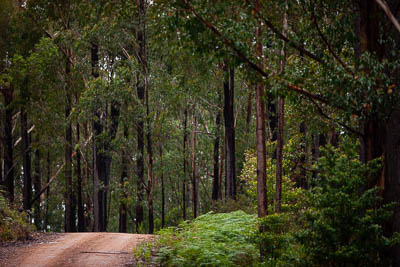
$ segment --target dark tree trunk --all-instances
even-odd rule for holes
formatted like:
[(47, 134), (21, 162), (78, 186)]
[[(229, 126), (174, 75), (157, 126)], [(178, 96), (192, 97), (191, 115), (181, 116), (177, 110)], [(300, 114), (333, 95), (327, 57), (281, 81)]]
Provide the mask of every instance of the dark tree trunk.
[[(267, 111), (269, 123), (269, 139), (273, 142), (277, 140), (277, 134), (278, 118), (278, 114), (276, 108), (276, 99), (271, 93), (267, 93), (267, 105), (268, 113)], [(272, 156), (274, 159), (277, 153), (273, 153)]]
[(11, 87), (4, 90), (5, 110), (4, 136), (4, 184), (6, 188), (9, 201), (12, 203), (14, 202), (14, 168), (13, 147), (12, 126), (12, 122), (13, 110), (12, 106), (13, 96), (13, 88)]
[(224, 94), (224, 122), (225, 126), (226, 146), (226, 161), (225, 170), (226, 180), (225, 197), (228, 199), (236, 199), (236, 184), (235, 161), (235, 139), (234, 116), (234, 69), (229, 67), (225, 65), (225, 69)]
[[(101, 223), (102, 222), (101, 215), (101, 207), (102, 207), (100, 202), (102, 198), (101, 196), (100, 182), (100, 176), (102, 172), (100, 169), (103, 163), (100, 152), (100, 143), (98, 137), (103, 131), (103, 127), (100, 121), (100, 114), (98, 110), (95, 113), (95, 118), (93, 121), (94, 138), (93, 147), (93, 180), (94, 185), (93, 194), (93, 205), (94, 221), (93, 230), (96, 232), (101, 231), (102, 228)], [(98, 60), (99, 62), (98, 53), (98, 47), (96, 43), (92, 43), (91, 52), (92, 75), (94, 79), (99, 78), (98, 67)]]
[[(119, 217), (119, 232), (124, 233), (128, 232), (127, 231), (127, 217), (128, 213), (127, 206), (127, 201), (128, 195), (126, 191), (127, 190), (125, 184), (128, 180), (128, 165), (127, 156), (125, 151), (123, 148), (121, 159), (122, 157), (122, 161), (121, 163), (122, 167), (120, 183), (120, 187), (122, 190), (122, 195), (120, 196)], [(128, 137), (128, 129), (124, 124), (124, 136), (126, 140)]]
[(31, 148), (28, 131), (28, 125), (27, 114), (25, 111), (24, 107), (23, 107), (20, 114), (21, 120), (21, 128), (22, 146), (23, 168), (24, 185), (23, 192), (23, 206), (24, 210), (31, 210), (32, 188), (31, 165), (31, 158), (30, 151), (31, 153)]
[[(33, 181), (35, 194), (38, 194), (41, 190), (41, 170), (40, 166), (41, 160), (41, 154), (39, 148), (35, 148), (34, 170)], [(42, 215), (41, 206), (42, 198), (41, 196), (40, 201), (38, 199), (34, 204), (34, 219), (35, 225), (38, 230), (42, 230), (43, 225), (42, 224)], [(37, 144), (39, 140), (37, 138)]]
[[(136, 207), (136, 232), (139, 232), (139, 227), (143, 224), (144, 218), (144, 210), (143, 206), (144, 196), (144, 121), (143, 116), (139, 116), (137, 124), (137, 148), (138, 152), (137, 159), (137, 174), (138, 178), (137, 183), (138, 191), (138, 197)], [(144, 22), (145, 10), (145, 0), (137, 0), (138, 10), (138, 28), (136, 32), (136, 36), (138, 45), (137, 59), (143, 70), (146, 67), (142, 64), (142, 60), (146, 60), (145, 55), (146, 53), (145, 48), (145, 26)], [(144, 106), (145, 83), (144, 78), (144, 73), (137, 73), (137, 92), (140, 103)]]
[[(381, 175), (371, 176), (367, 177), (369, 187), (382, 187), (383, 204), (398, 202), (400, 193), (400, 106), (397, 102), (392, 110), (388, 108), (391, 112), (385, 120), (377, 114), (371, 113), (367, 115), (365, 119), (360, 122), (360, 129), (363, 134), (360, 138), (360, 158), (364, 163), (382, 156), (383, 167)], [(355, 50), (359, 51), (358, 55), (362, 55), (366, 51), (380, 59), (382, 59), (384, 45), (379, 42), (380, 38), (380, 14), (378, 5), (375, 0), (356, 1), (356, 9), (359, 13), (359, 21), (357, 18), (355, 31), (359, 36), (359, 42)], [(385, 223), (384, 230), (386, 236), (390, 237), (396, 232), (400, 232), (400, 206), (396, 205), (392, 218)], [(392, 246), (390, 254), (384, 256), (392, 258), (392, 266), (400, 266), (400, 244)], [(370, 71), (365, 68), (361, 70), (367, 73)]]
[(218, 198), (220, 200), (222, 200), (223, 195), (222, 190), (222, 185), (224, 173), (225, 159), (225, 151), (226, 141), (224, 137), (223, 143), (221, 146), (220, 155), (221, 153), (221, 158), (219, 168), (219, 184), (218, 189), (219, 187)]
[(264, 92), (263, 84), (261, 82), (256, 85), (256, 133), (257, 167), (257, 185), (258, 207), (258, 217), (263, 217), (267, 215), (267, 203), (266, 180), (266, 158), (265, 135), (264, 102), (263, 98)]
[(193, 212), (193, 217), (195, 218), (197, 217), (198, 205), (198, 183), (197, 179), (198, 179), (197, 175), (196, 158), (196, 140), (197, 122), (197, 118), (195, 114), (194, 115), (193, 122), (192, 143), (192, 192)]
[(148, 164), (147, 171), (148, 171), (147, 194), (147, 198), (149, 209), (149, 214), (148, 218), (149, 222), (149, 234), (153, 234), (154, 232), (154, 218), (153, 195), (153, 152), (152, 143), (151, 126), (150, 117), (149, 98), (148, 93), (147, 78), (145, 78), (145, 82), (146, 100), (145, 98), (146, 106), (146, 114), (147, 134), (146, 132), (147, 140), (147, 146)]
[[(66, 87), (66, 98), (65, 117), (67, 124), (65, 132), (65, 146), (64, 150), (65, 154), (65, 161), (64, 174), (66, 183), (65, 202), (65, 226), (64, 228), (65, 232), (76, 232), (75, 219), (75, 212), (73, 203), (74, 201), (73, 193), (72, 172), (72, 125), (69, 118), (71, 111), (71, 88), (69, 88), (70, 84), (71, 83), (67, 82)], [(66, 70), (67, 80), (69, 80), (70, 70), (71, 66), (69, 61), (67, 60), (66, 66)]]
[[(214, 167), (213, 171), (214, 175), (213, 176), (212, 197), (213, 200), (218, 200), (220, 190), (219, 164), (220, 135), (221, 119), (221, 113), (218, 109), (217, 111), (216, 120), (216, 130), (214, 144)], [(219, 92), (218, 96), (219, 95), (218, 103), (220, 103), (221, 98), (221, 94)]]
[[(49, 208), (49, 199), (50, 189), (50, 185), (49, 185), (46, 190), (45, 193), (45, 213), (44, 224), (44, 228), (47, 232), (47, 227), (49, 224), (49, 212), (48, 214)], [(47, 166), (47, 172), (46, 183), (48, 184), (50, 180), (51, 172), (51, 163), (50, 156), (50, 152), (48, 149), (47, 156), (47, 160), (46, 158)]]
[(277, 138), (276, 161), (276, 188), (275, 205), (275, 209), (276, 213), (280, 213), (281, 209), (282, 191), (282, 182), (283, 168), (282, 164), (283, 156), (283, 139), (284, 117), (284, 100), (282, 97), (278, 97), (278, 121)]
[(164, 180), (163, 163), (163, 154), (162, 147), (160, 144), (160, 157), (161, 181), (161, 218), (162, 228), (166, 227), (165, 226), (165, 193)]
[[(77, 200), (78, 220), (78, 231), (80, 232), (85, 232), (84, 211), (82, 195), (82, 178), (81, 161), (81, 157), (80, 150), (78, 147), (76, 150), (76, 169), (75, 169), (77, 180)], [(76, 143), (79, 144), (80, 140), (80, 125), (78, 122), (76, 125)]]
[(186, 212), (187, 204), (188, 200), (186, 196), (187, 196), (187, 162), (186, 158), (187, 150), (187, 122), (188, 112), (187, 103), (185, 109), (184, 113), (184, 117), (183, 136), (183, 175), (184, 175), (183, 179), (182, 198), (183, 216), (183, 220), (187, 220)]

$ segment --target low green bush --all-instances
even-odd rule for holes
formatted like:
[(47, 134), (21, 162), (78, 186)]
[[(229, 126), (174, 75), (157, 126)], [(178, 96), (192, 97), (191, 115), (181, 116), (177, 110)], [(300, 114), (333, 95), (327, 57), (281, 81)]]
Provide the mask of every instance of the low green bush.
[(147, 262), (152, 261), (161, 266), (250, 266), (258, 264), (259, 251), (257, 246), (250, 237), (252, 232), (257, 229), (257, 220), (255, 215), (249, 215), (242, 211), (237, 211), (229, 213), (210, 213), (200, 216), (191, 222), (187, 221), (174, 228), (169, 228), (161, 230), (155, 242), (144, 244), (135, 250), (136, 256)]
[(10, 206), (7, 200), (6, 200), (3, 195), (0, 191), (0, 242), (7, 241), (20, 240), (27, 239), (32, 230), (32, 226), (28, 223), (26, 213), (18, 211)]

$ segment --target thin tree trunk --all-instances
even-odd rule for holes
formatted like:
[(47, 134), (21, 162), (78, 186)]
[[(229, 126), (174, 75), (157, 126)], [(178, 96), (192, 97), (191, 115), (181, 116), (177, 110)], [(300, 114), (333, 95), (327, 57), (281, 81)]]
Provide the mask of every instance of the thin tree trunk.
[(13, 100), (13, 88), (9, 87), (4, 91), (5, 109), (4, 137), (4, 182), (7, 192), (7, 196), (11, 204), (14, 202), (14, 162), (13, 155), (14, 153), (13, 148), (12, 125), (13, 108), (11, 104)]
[(148, 174), (147, 193), (147, 197), (149, 208), (149, 214), (148, 218), (149, 222), (149, 234), (153, 234), (154, 230), (154, 218), (153, 195), (153, 156), (152, 143), (151, 128), (150, 115), (149, 100), (148, 91), (147, 80), (145, 77), (145, 86), (146, 96), (145, 100), (146, 104), (146, 114), (147, 134), (146, 132), (147, 140), (147, 145), (148, 165), (147, 170)]
[(278, 126), (277, 139), (276, 162), (276, 190), (275, 205), (275, 209), (276, 213), (280, 213), (281, 209), (282, 191), (282, 174), (283, 165), (282, 167), (283, 153), (283, 139), (284, 117), (284, 100), (282, 97), (278, 97)]
[(188, 110), (187, 105), (186, 103), (184, 114), (184, 118), (183, 137), (183, 176), (184, 174), (183, 181), (182, 195), (183, 209), (183, 220), (187, 219), (186, 213), (186, 209), (188, 200), (186, 196), (187, 196), (187, 162), (186, 158), (187, 150), (187, 124)]
[(31, 153), (30, 142), (28, 132), (28, 126), (27, 115), (24, 108), (22, 106), (20, 115), (21, 119), (21, 129), (22, 145), (23, 167), (24, 186), (23, 189), (23, 206), (24, 210), (31, 210), (32, 188), (31, 165), (31, 160), (30, 151)]
[(196, 114), (194, 114), (193, 121), (192, 143), (192, 191), (193, 197), (192, 195), (193, 209), (193, 217), (195, 218), (197, 217), (198, 201), (198, 188), (197, 183), (198, 185), (197, 178), (196, 155), (195, 151), (196, 147), (196, 139), (197, 123), (197, 119)]
[[(46, 231), (48, 230), (49, 220), (49, 213), (48, 215), (49, 207), (49, 199), (50, 189), (50, 185), (49, 185), (46, 190), (45, 193), (45, 216), (44, 227)], [(51, 174), (51, 167), (50, 154), (50, 150), (48, 150), (47, 155), (47, 160), (46, 158), (47, 166), (46, 184), (48, 184), (50, 180)]]
[(224, 137), (223, 143), (221, 147), (221, 152), (220, 150), (221, 157), (219, 169), (219, 184), (218, 189), (219, 187), (218, 195), (218, 199), (221, 200), (222, 200), (222, 195), (223, 197), (222, 190), (222, 183), (224, 171), (225, 161), (225, 150), (226, 142)]
[(160, 159), (161, 179), (161, 210), (162, 208), (161, 214), (161, 218), (162, 228), (166, 227), (165, 226), (165, 192), (164, 181), (163, 162), (163, 154), (162, 147), (160, 144), (160, 152), (159, 150), (160, 155)]
[[(283, 165), (283, 147), (284, 139), (283, 141), (284, 119), (284, 100), (282, 97), (278, 97), (278, 108), (277, 121), (278, 125), (277, 134), (276, 165), (276, 188), (275, 205), (275, 209), (276, 213), (280, 213), (281, 209), (282, 193), (282, 187)], [(286, 43), (284, 42), (282, 47), (281, 52), (282, 59), (280, 63), (280, 70), (282, 76), (285, 72), (286, 60), (286, 46), (285, 48)], [(283, 20), (283, 25), (282, 33), (285, 37), (288, 26), (288, 20), (287, 16), (288, 5), (288, 1), (286, 0), (285, 5), (285, 12)]]
[[(128, 165), (127, 156), (125, 151), (124, 149), (122, 150), (121, 163), (122, 167), (120, 183), (120, 187), (122, 190), (122, 199), (120, 199), (119, 216), (119, 232), (122, 233), (126, 233), (127, 231), (127, 217), (128, 213), (127, 206), (127, 200), (128, 196), (126, 190), (127, 190), (125, 184), (128, 180), (128, 168), (127, 163)], [(128, 128), (125, 124), (124, 127), (124, 135), (125, 141), (128, 137)]]
[[(73, 205), (73, 194), (72, 171), (72, 125), (69, 118), (71, 111), (71, 88), (69, 88), (70, 84), (71, 83), (67, 82), (66, 87), (66, 98), (65, 117), (67, 124), (65, 132), (65, 149), (64, 147), (65, 155), (65, 162), (64, 173), (66, 182), (65, 205), (65, 232), (76, 232), (75, 221), (75, 211)], [(66, 70), (67, 80), (70, 79), (70, 64), (68, 59), (66, 65)]]
[(236, 199), (236, 185), (235, 162), (235, 139), (234, 116), (234, 68), (228, 68), (225, 63), (225, 68), (224, 95), (224, 121), (225, 125), (226, 147), (226, 159), (225, 170), (226, 180), (225, 197), (228, 199)]
[[(138, 119), (137, 128), (137, 148), (138, 152), (137, 161), (137, 174), (138, 178), (137, 185), (138, 189), (137, 194), (138, 194), (138, 198), (136, 206), (136, 232), (139, 232), (139, 227), (143, 224), (144, 218), (144, 210), (143, 206), (144, 196), (144, 120), (141, 114)], [(137, 0), (138, 9), (138, 28), (136, 33), (137, 35), (138, 50), (137, 57), (138, 61), (142, 68), (142, 73), (137, 73), (137, 92), (140, 103), (144, 106), (145, 83), (144, 79), (144, 75), (145, 71), (143, 71), (145, 67), (142, 62), (145, 60), (145, 26), (144, 22), (145, 10), (145, 0)]]
[[(103, 128), (100, 122), (100, 115), (97, 110), (95, 113), (95, 118), (93, 121), (93, 128), (95, 137), (93, 143), (93, 204), (94, 222), (93, 229), (95, 233), (101, 231), (101, 203), (100, 204), (101, 199), (99, 187), (100, 173), (100, 169), (101, 163), (99, 151), (100, 143), (97, 137), (103, 132)], [(92, 43), (91, 52), (92, 75), (94, 79), (99, 78), (98, 67), (98, 47), (96, 43)]]
[[(41, 156), (39, 148), (36, 148), (35, 151), (34, 170), (33, 181), (35, 193), (36, 194), (41, 191), (41, 167), (40, 169)], [(38, 230), (42, 230), (43, 225), (42, 224), (42, 216), (41, 205), (41, 201), (36, 201), (34, 205), (34, 217), (35, 225)], [(37, 138), (37, 144), (39, 140)]]
[[(81, 161), (81, 157), (80, 150), (78, 147), (76, 150), (76, 169), (75, 169), (77, 180), (77, 194), (78, 224), (78, 231), (80, 232), (85, 232), (84, 211), (82, 195), (82, 178)], [(78, 122), (76, 125), (76, 143), (79, 144), (80, 138), (80, 125)]]
[[(218, 195), (220, 191), (219, 185), (220, 187), (219, 166), (219, 156), (220, 136), (221, 116), (221, 114), (218, 109), (216, 117), (216, 130), (214, 144), (214, 164), (213, 177), (212, 196), (212, 200), (218, 200)], [(219, 103), (221, 99), (221, 95), (219, 92), (218, 94), (218, 103)]]

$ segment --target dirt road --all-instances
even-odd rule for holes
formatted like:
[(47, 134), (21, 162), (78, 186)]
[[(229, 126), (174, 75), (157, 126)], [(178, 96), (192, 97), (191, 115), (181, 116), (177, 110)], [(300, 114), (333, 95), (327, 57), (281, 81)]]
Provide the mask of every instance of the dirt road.
[(15, 249), (12, 256), (0, 263), (0, 266), (37, 267), (50, 267), (54, 266), (59, 267), (72, 266), (77, 267), (94, 266), (98, 267), (103, 266), (126, 266), (126, 264), (132, 263), (132, 248), (136, 245), (144, 241), (152, 239), (152, 235), (125, 234), (117, 233), (69, 233), (59, 235), (54, 240)]

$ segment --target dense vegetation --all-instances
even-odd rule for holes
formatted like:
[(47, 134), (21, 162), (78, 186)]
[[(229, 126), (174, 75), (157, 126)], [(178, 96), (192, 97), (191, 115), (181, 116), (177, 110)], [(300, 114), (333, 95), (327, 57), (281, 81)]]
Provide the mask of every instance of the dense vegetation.
[(1, 234), (14, 239), (11, 227), (17, 220), (23, 228), (32, 223), (40, 231), (108, 231), (152, 233), (161, 229), (159, 240), (136, 251), (147, 260), (156, 260), (163, 265), (244, 265), (248, 263), (284, 266), (400, 266), (400, 204), (400, 75), (400, 4), (394, 0), (321, 0), (315, 1), (235, 0), (231, 1), (183, 0), (128, 0), (96, 1), (0, 0), (0, 138)]

